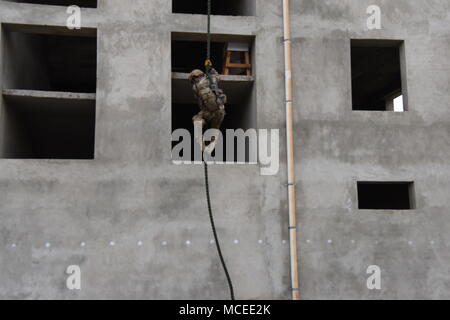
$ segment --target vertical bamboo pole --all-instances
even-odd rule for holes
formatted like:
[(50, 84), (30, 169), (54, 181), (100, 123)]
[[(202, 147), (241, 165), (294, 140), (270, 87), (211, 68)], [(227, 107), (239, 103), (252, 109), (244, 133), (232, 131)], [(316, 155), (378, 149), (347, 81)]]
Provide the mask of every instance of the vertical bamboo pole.
[(289, 222), (290, 250), (291, 283), (293, 300), (300, 300), (298, 264), (297, 237), (296, 199), (295, 180), (295, 165), (294, 148), (293, 125), (293, 93), (292, 70), (292, 57), (291, 34), (290, 7), (290, 0), (283, 0), (284, 44), (285, 76), (286, 102), (286, 127), (287, 149), (288, 190)]

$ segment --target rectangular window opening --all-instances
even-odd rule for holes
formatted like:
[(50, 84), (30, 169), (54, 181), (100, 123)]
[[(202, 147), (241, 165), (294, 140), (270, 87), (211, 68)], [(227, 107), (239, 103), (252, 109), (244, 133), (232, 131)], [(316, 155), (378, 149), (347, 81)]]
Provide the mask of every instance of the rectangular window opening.
[(4, 114), (2, 118), (2, 131), (1, 158), (16, 159), (94, 159), (95, 129), (96, 57), (97, 53), (96, 31), (87, 29), (81, 33), (70, 32), (63, 28), (2, 24), (3, 70), (2, 110)]
[[(255, 14), (256, 0), (213, 0), (212, 3), (212, 15), (250, 16), (254, 16)], [(198, 14), (207, 14), (207, 1), (201, 0), (172, 0), (172, 13)]]
[(80, 7), (91, 8), (97, 8), (97, 0), (7, 0), (5, 1), (20, 3), (37, 4), (50, 5), (67, 6), (76, 5)]
[(358, 208), (361, 209), (386, 210), (410, 210), (415, 208), (414, 191), (414, 182), (357, 182), (358, 202)]
[(404, 60), (404, 45), (403, 41), (391, 40), (351, 40), (351, 66), (352, 88), (352, 109), (362, 111), (389, 111), (402, 112), (406, 111), (405, 89), (406, 79), (403, 60)]
[[(203, 69), (204, 57), (206, 50), (205, 42), (196, 36), (173, 34), (172, 39), (172, 132), (178, 129), (186, 129), (190, 134), (193, 141), (194, 133), (192, 118), (200, 111), (193, 94), (192, 87), (188, 79), (189, 73), (195, 69)], [(241, 129), (245, 131), (249, 129), (256, 129), (256, 102), (254, 90), (254, 76), (247, 76), (245, 72), (232, 72), (228, 75), (223, 75), (225, 50), (228, 40), (246, 42), (252, 52), (254, 38), (236, 39), (217, 38), (213, 37), (212, 50), (212, 60), (216, 69), (221, 75), (219, 86), (227, 96), (228, 102), (225, 107), (226, 115), (221, 130), (223, 137), (223, 150), (224, 162), (229, 156), (226, 151), (226, 129)], [(248, 154), (249, 144), (246, 140), (246, 152), (245, 159), (238, 158), (236, 152), (236, 145), (233, 159), (229, 162), (242, 162), (249, 163), (251, 159)], [(194, 161), (194, 141), (191, 145), (191, 161)], [(180, 142), (172, 141), (172, 148)]]
[(65, 28), (34, 26), (13, 25), (3, 24), (3, 50), (4, 54), (3, 73), (4, 88), (13, 89), (54, 91), (69, 92), (96, 93), (96, 68), (97, 42), (95, 30), (86, 28), (81, 32), (71, 31)]

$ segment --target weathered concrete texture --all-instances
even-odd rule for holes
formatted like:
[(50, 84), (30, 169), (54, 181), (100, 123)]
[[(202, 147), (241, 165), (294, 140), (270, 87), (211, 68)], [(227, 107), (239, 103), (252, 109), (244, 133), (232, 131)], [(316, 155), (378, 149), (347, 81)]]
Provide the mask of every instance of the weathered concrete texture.
[[(98, 9), (83, 9), (82, 23), (85, 28), (98, 28), (95, 160), (0, 160), (0, 298), (57, 299), (228, 299), (228, 288), (214, 245), (210, 245), (211, 234), (205, 196), (202, 166), (177, 166), (172, 164), (170, 136), (171, 130), (171, 32), (205, 32), (206, 16), (172, 14), (170, 0), (99, 0)], [(239, 299), (290, 298), (288, 245), (281, 242), (287, 238), (285, 174), (283, 167), (277, 176), (261, 177), (258, 165), (222, 165), (210, 167), (212, 201), (223, 250)], [(255, 82), (258, 126), (262, 128), (284, 128), (283, 97), (283, 53), (280, 36), (282, 32), (281, 5), (258, 1), (257, 17), (218, 17), (213, 19), (212, 29), (215, 33), (255, 36), (256, 63)], [(5, 23), (65, 26), (66, 15), (64, 7), (14, 3), (0, 0), (0, 22)], [(66, 267), (77, 263), (82, 269), (82, 291), (71, 291), (66, 288)]]
[[(450, 47), (450, 5), (448, 1), (415, 1), (329, 0), (323, 1), (293, 0), (294, 73), (295, 77), (297, 174), (300, 191), (298, 202), (299, 211), (302, 293), (304, 298), (359, 299), (389, 299), (450, 298), (449, 235), (450, 220), (448, 214), (450, 182), (449, 158), (450, 142), (450, 64), (447, 58)], [(405, 41), (406, 69), (407, 82), (403, 84), (408, 93), (408, 113), (351, 111), (350, 39), (396, 39)], [(356, 184), (357, 180), (376, 181), (414, 181), (417, 209), (406, 212), (358, 210)], [(380, 291), (366, 289), (366, 268), (372, 264), (380, 266), (382, 273), (382, 287)], [(382, 13), (382, 30), (368, 31), (366, 27), (367, 7), (373, 4), (380, 6)]]
[[(295, 120), (299, 221), (299, 248), (302, 298), (307, 299), (450, 298), (449, 204), (450, 112), (449, 11), (448, 0), (292, 0), (293, 46), (295, 98)], [(213, 245), (204, 196), (203, 170), (201, 166), (175, 166), (171, 159), (171, 32), (203, 33), (207, 27), (205, 15), (171, 14), (171, 0), (98, 0), (98, 9), (83, 9), (83, 28), (97, 28), (97, 51), (96, 135), (94, 160), (0, 160), (0, 298), (57, 299), (228, 299), (228, 288)], [(223, 165), (210, 167), (213, 207), (223, 248), (238, 299), (289, 299), (290, 295), (288, 245), (281, 242), (287, 238), (286, 170), (284, 146), (280, 147), (280, 172), (276, 176), (262, 177), (258, 165)], [(282, 2), (257, 0), (255, 17), (218, 16), (213, 18), (212, 29), (215, 34), (254, 37), (254, 68), (253, 103), (258, 128), (279, 128), (284, 145), (284, 77), (282, 34)], [(404, 39), (409, 112), (404, 113), (351, 111), (350, 39)], [(357, 180), (389, 180), (414, 181), (417, 209), (405, 212), (357, 210), (356, 187)], [(67, 16), (63, 7), (0, 1), (0, 22), (4, 24), (40, 24), (64, 27)], [(82, 271), (82, 291), (70, 291), (65, 287), (67, 265), (78, 264)], [(369, 291), (366, 286), (366, 268), (374, 263), (382, 268), (382, 291)], [(366, 30), (367, 7), (373, 4), (381, 6), (383, 29), (375, 31)], [(2, 102), (0, 145), (5, 137), (5, 104), (1, 96)], [(12, 81), (1, 76), (0, 88)]]

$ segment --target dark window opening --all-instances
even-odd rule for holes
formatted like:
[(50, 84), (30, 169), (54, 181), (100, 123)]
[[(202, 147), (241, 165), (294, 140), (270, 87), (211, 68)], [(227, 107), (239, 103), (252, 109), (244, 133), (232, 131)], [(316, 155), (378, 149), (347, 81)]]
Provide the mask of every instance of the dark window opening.
[(409, 210), (414, 209), (414, 182), (357, 182), (358, 196), (358, 205), (359, 209), (391, 210)]
[(94, 159), (95, 126), (95, 100), (91, 99), (53, 98), (17, 96), (4, 96), (4, 117), (2, 126), (4, 139), (3, 143), (2, 158), (27, 159)]
[(81, 7), (92, 8), (97, 8), (97, 0), (8, 0), (6, 1), (21, 3), (37, 4), (50, 5), (66, 6), (77, 5)]
[[(211, 46), (211, 60), (215, 68), (220, 74), (235, 75), (245, 75), (252, 76), (254, 69), (254, 61), (253, 47), (254, 37), (224, 36), (213, 35)], [(195, 69), (200, 69), (204, 68), (204, 63), (207, 50), (206, 39), (206, 35), (202, 34), (188, 34), (174, 33), (172, 36), (171, 50), (172, 54), (171, 58), (172, 68), (172, 72), (185, 73), (189, 73)], [(227, 61), (227, 53), (230, 57)]]
[(91, 36), (75, 36), (73, 32), (66, 35), (59, 35), (59, 30), (52, 34), (52, 29), (47, 30), (42, 27), (30, 28), (23, 31), (19, 31), (6, 25), (3, 32), (4, 58), (4, 88), (13, 89), (75, 92), (96, 93), (96, 61), (97, 47), (95, 33)]
[[(192, 139), (194, 135), (194, 130), (192, 118), (200, 111), (192, 91), (192, 86), (188, 80), (188, 74), (195, 69), (204, 69), (204, 62), (206, 53), (205, 34), (175, 33), (172, 36), (172, 126), (172, 132), (178, 129), (185, 129), (190, 132)], [(219, 86), (227, 96), (228, 102), (225, 107), (226, 115), (221, 128), (223, 139), (223, 160), (227, 161), (226, 144), (226, 129), (241, 129), (245, 131), (256, 127), (256, 105), (254, 93), (253, 77), (239, 74), (223, 75), (223, 71), (226, 45), (230, 41), (239, 42), (248, 44), (249, 52), (252, 53), (254, 38), (220, 35), (222, 36), (213, 35), (211, 50), (211, 58), (217, 71), (221, 74)], [(238, 159), (235, 149), (233, 162), (250, 162), (249, 150), (247, 142), (245, 160)], [(194, 142), (191, 142), (191, 160), (194, 160)], [(172, 142), (172, 148), (179, 143)]]
[(353, 110), (390, 111), (405, 111), (404, 103), (404, 96), (402, 86), (402, 65), (401, 60), (403, 59), (401, 55), (403, 42), (390, 40), (351, 40), (351, 65), (352, 87), (352, 106)]
[[(189, 73), (195, 69), (203, 68), (207, 49), (205, 41), (172, 41), (172, 72)], [(220, 73), (222, 73), (223, 65), (225, 43), (215, 42), (211, 42), (211, 59), (214, 64), (214, 68)]]
[[(223, 15), (246, 16), (250, 16), (255, 15), (256, 0), (213, 0), (212, 3), (212, 15)], [(207, 0), (172, 0), (172, 12), (175, 13), (198, 14), (207, 14)]]
[(94, 159), (95, 129), (96, 55), (96, 30), (87, 28), (76, 32), (63, 28), (39, 26), (3, 24), (2, 27), (3, 67), (2, 113), (0, 130), (0, 158), (17, 159)]

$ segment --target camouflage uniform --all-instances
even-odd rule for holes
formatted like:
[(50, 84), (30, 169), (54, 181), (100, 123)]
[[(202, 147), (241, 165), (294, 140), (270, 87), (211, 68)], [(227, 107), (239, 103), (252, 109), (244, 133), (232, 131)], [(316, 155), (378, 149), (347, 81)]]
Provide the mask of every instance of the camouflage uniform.
[(217, 87), (217, 89), (212, 91), (210, 81), (205, 73), (200, 70), (195, 70), (191, 72), (189, 79), (193, 87), (194, 94), (198, 102), (201, 111), (193, 117), (194, 124), (197, 121), (201, 121), (204, 127), (208, 123), (210, 128), (219, 129), (220, 128), (225, 116), (225, 104), (227, 100), (226, 96), (217, 86), (220, 79), (217, 70), (211, 69), (210, 73), (212, 78), (213, 86)]

